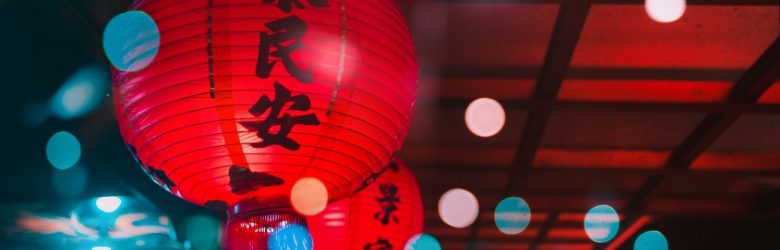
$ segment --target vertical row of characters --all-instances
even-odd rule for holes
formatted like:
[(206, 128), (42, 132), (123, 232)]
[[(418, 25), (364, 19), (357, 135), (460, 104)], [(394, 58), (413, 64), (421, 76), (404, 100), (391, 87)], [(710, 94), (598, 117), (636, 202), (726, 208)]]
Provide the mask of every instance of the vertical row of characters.
[[(295, 125), (317, 126), (320, 122), (314, 113), (306, 113), (311, 107), (310, 97), (304, 94), (293, 95), (283, 83), (276, 81), (273, 84), (275, 91), (275, 96), (273, 100), (266, 95), (261, 96), (258, 101), (248, 110), (255, 118), (267, 113), (267, 118), (262, 120), (238, 122), (249, 131), (256, 132), (261, 141), (251, 143), (251, 147), (262, 148), (277, 145), (289, 150), (295, 151), (300, 148), (300, 144), (288, 137)], [(314, 81), (312, 68), (304, 69), (293, 60), (292, 53), (305, 47), (302, 40), (306, 34), (308, 27), (305, 21), (292, 13), (296, 8), (302, 9), (307, 7), (301, 0), (262, 0), (264, 4), (275, 4), (281, 11), (291, 15), (263, 24), (268, 30), (261, 31), (256, 70), (257, 77), (264, 79), (269, 78), (274, 67), (280, 62), (291, 76), (303, 84), (309, 84)], [(327, 0), (305, 0), (311, 7), (320, 8), (330, 7)], [(286, 104), (290, 105), (287, 111), (296, 111), (300, 114), (281, 113)], [(272, 131), (277, 126), (278, 130)]]
[[(399, 189), (397, 185), (391, 182), (378, 182), (375, 186), (378, 190), (380, 195), (374, 199), (377, 204), (378, 211), (373, 214), (374, 222), (379, 223), (384, 227), (388, 227), (390, 225), (396, 225), (400, 224), (399, 218), (393, 214), (398, 210), (398, 205), (402, 202), (399, 196)], [(401, 249), (399, 248), (394, 248), (388, 237), (379, 236), (375, 242), (366, 243), (363, 247), (364, 250), (386, 250)], [(394, 162), (389, 165), (388, 169), (394, 172), (390, 174), (398, 174), (399, 168)], [(380, 232), (390, 232), (387, 230), (380, 230)], [(400, 248), (404, 246), (396, 246)]]

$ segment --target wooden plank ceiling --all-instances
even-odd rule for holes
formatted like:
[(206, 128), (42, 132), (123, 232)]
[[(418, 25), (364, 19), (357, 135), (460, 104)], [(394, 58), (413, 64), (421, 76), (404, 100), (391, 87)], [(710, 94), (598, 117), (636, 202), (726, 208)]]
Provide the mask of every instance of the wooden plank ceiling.
[[(684, 17), (666, 25), (649, 19), (640, 0), (553, 0), (547, 1), (445, 0), (439, 1), (400, 1), (412, 31), (422, 69), (417, 112), (401, 157), (411, 165), (422, 187), (426, 211), (426, 231), (441, 239), (445, 249), (613, 249), (627, 243), (615, 241), (612, 246), (591, 243), (581, 228), (584, 212), (594, 205), (606, 203), (618, 209), (622, 218), (621, 232), (632, 226), (640, 229), (649, 223), (688, 217), (719, 218), (768, 218), (780, 214), (777, 202), (780, 183), (780, 32), (778, 1), (769, 0), (689, 0)], [(453, 229), (442, 222), (437, 213), (437, 202), (442, 192), (455, 187), (469, 189), (479, 198), (481, 214), (471, 228)], [(489, 139), (470, 134), (462, 117), (470, 100), (486, 96), (500, 101), (508, 113), (504, 130)], [(493, 224), (493, 209), (502, 198), (512, 195), (525, 198), (534, 212), (530, 227), (519, 236), (503, 236)]]

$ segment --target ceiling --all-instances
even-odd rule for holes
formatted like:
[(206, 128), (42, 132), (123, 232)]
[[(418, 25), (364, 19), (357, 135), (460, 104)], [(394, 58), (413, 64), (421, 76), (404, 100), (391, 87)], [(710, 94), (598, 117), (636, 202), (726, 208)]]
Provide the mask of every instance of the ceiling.
[[(415, 117), (401, 156), (411, 166), (421, 186), (426, 210), (425, 230), (438, 238), (446, 249), (629, 249), (637, 231), (656, 229), (663, 230), (674, 249), (725, 249), (758, 247), (774, 242), (780, 221), (780, 13), (778, 0), (689, 0), (685, 15), (675, 23), (661, 24), (649, 19), (640, 0), (453, 0), (419, 1), (399, 1), (410, 27), (422, 69)], [(48, 98), (71, 72), (86, 62), (106, 63), (100, 48), (100, 32), (112, 16), (126, 9), (129, 1), (74, 0), (0, 1), (0, 18), (13, 39), (1, 39), (0, 50), (4, 58), (0, 68), (7, 81), (0, 95), (6, 117), (18, 117), (27, 103)], [(91, 175), (89, 195), (138, 192), (180, 220), (189, 214), (209, 212), (174, 198), (150, 182), (133, 164), (120, 139), (109, 103), (93, 114), (76, 121), (49, 121), (35, 128), (19, 122), (5, 122), (3, 150), (7, 164), (0, 169), (9, 174), (0, 181), (0, 203), (56, 200), (48, 183), (52, 172), (40, 153), (49, 135), (65, 128), (76, 132), (82, 140)], [(454, 187), (466, 188), (477, 195), (482, 210), (476, 224), (464, 229), (452, 229), (439, 219), (436, 209), (440, 194)], [(506, 108), (507, 122), (501, 133), (489, 138), (476, 137), (466, 128), (463, 116), (468, 103), (479, 97), (493, 97)], [(610, 244), (593, 244), (581, 229), (584, 212), (597, 204), (610, 204), (618, 210), (622, 219), (621, 234)], [(530, 227), (518, 236), (502, 235), (493, 224), (493, 208), (506, 196), (522, 196), (535, 212)]]
[[(780, 212), (780, 83), (780, 14), (777, 1), (690, 1), (683, 18), (667, 25), (653, 21), (645, 12), (643, 1), (621, 0), (559, 1), (451, 1), (418, 2), (405, 6), (423, 70), (415, 118), (401, 157), (409, 162), (421, 183), (426, 209), (426, 229), (443, 241), (446, 249), (629, 249), (638, 230), (680, 228), (680, 220), (689, 221), (692, 229), (700, 225), (699, 221), (716, 222), (725, 242), (733, 242), (738, 222), (776, 220)], [(454, 229), (443, 223), (436, 212), (438, 199), (445, 190), (460, 187), (476, 193), (482, 209), (477, 223), (466, 229)], [(468, 102), (481, 97), (495, 98), (506, 108), (507, 120), (504, 130), (489, 139), (471, 135), (462, 119)], [(611, 244), (593, 244), (581, 228), (585, 211), (598, 204), (614, 205), (622, 217), (622, 234)], [(500, 200), (510, 195), (524, 197), (535, 214), (528, 229), (516, 237), (502, 234), (493, 223), (493, 209)], [(730, 245), (713, 243), (713, 237), (706, 240), (667, 234), (673, 249), (729, 249)], [(752, 241), (760, 243), (761, 233), (754, 233)]]

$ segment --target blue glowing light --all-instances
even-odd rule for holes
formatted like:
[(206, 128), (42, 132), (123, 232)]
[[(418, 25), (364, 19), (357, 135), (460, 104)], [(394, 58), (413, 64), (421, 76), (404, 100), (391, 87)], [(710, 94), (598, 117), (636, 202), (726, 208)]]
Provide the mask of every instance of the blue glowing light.
[(111, 63), (118, 69), (124, 71), (137, 71), (142, 69), (151, 64), (158, 52), (160, 43), (160, 36), (158, 26), (152, 17), (141, 11), (129, 11), (118, 15), (111, 19), (104, 30), (103, 47), (105, 53)]
[(638, 236), (634, 243), (634, 250), (669, 250), (667, 239), (661, 232), (653, 230), (654, 231), (647, 231)]
[(46, 148), (46, 155), (48, 160), (53, 167), (64, 170), (74, 166), (80, 158), (81, 154), (81, 147), (77, 138), (69, 132), (62, 131), (54, 134), (47, 143)]
[(52, 113), (56, 116), (62, 119), (70, 119), (79, 117), (97, 108), (106, 98), (106, 94), (109, 87), (109, 73), (104, 69), (95, 65), (86, 66), (78, 70), (68, 78), (53, 96), (49, 104)]
[(587, 213), (584, 220), (584, 227), (587, 234), (592, 241), (599, 243), (607, 242), (613, 239), (617, 234), (619, 230), (620, 220), (616, 211), (611, 207), (607, 205), (600, 205), (590, 209)]
[(528, 203), (521, 198), (517, 197), (510, 197), (501, 201), (495, 209), (494, 217), (496, 225), (501, 232), (510, 235), (518, 234), (526, 229), (530, 222), (531, 216), (531, 211)]
[(121, 206), (122, 202), (121, 198), (112, 196), (108, 197), (101, 197), (97, 199), (96, 199), (95, 203), (97, 208), (102, 211), (106, 213), (112, 213), (114, 212)]
[(287, 250), (291, 249), (302, 250), (309, 250), (313, 249), (312, 237), (308, 230), (304, 227), (299, 225), (288, 225), (290, 226), (281, 227), (272, 233), (268, 241), (268, 246), (270, 250)]
[(103, 246), (95, 246), (97, 247), (92, 247), (92, 250), (113, 250), (109, 247)]
[(406, 243), (404, 250), (440, 250), (442, 249), (440, 244), (436, 238), (430, 235), (426, 234), (420, 234), (413, 237)]

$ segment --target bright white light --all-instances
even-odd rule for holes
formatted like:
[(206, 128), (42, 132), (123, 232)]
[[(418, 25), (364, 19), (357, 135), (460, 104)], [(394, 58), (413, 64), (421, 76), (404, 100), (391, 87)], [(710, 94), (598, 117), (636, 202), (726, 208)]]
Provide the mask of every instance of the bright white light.
[(105, 94), (110, 85), (109, 75), (106, 70), (100, 67), (91, 65), (82, 68), (77, 71), (69, 78), (66, 81), (54, 95), (50, 101), (50, 108), (52, 113), (58, 117), (64, 119), (73, 119), (84, 115), (96, 109), (106, 98)]
[(659, 22), (666, 23), (673, 22), (681, 18), (685, 11), (686, 7), (686, 0), (645, 0), (645, 7), (646, 11), (652, 20)]
[(471, 102), (467, 108), (465, 114), (465, 121), (468, 128), (475, 135), (482, 137), (490, 137), (500, 132), (504, 125), (505, 121), (505, 113), (503, 108), (499, 102), (489, 98), (480, 98)]
[(311, 216), (316, 215), (323, 211), (326, 208), (328, 199), (328, 191), (325, 185), (319, 180), (315, 178), (308, 177), (306, 178), (302, 178), (293, 185), (290, 197), (293, 208), (300, 213), (304, 215)]
[(111, 196), (112, 197), (102, 197), (97, 199), (95, 203), (96, 203), (97, 208), (104, 212), (109, 213), (115, 212), (121, 205), (122, 201), (120, 198)]
[(331, 227), (340, 227), (345, 226), (345, 223), (342, 221), (327, 221), (325, 224), (326, 226)]
[(616, 236), (620, 226), (620, 219), (618, 213), (610, 205), (600, 205), (590, 209), (587, 213), (584, 219), (584, 228), (589, 238), (593, 241), (599, 243), (604, 243), (610, 241)]
[(464, 228), (470, 226), (476, 220), (479, 210), (479, 204), (476, 197), (470, 192), (466, 190), (458, 188), (454, 188), (444, 193), (440, 199), (438, 205), (438, 211), (441, 218), (446, 224), (456, 228)]
[(525, 230), (530, 223), (531, 217), (531, 210), (529, 204), (521, 198), (517, 197), (510, 197), (500, 201), (495, 210), (494, 217), (496, 225), (501, 232), (508, 235), (515, 235), (520, 233)]
[(89, 97), (93, 95), (95, 91), (93, 86), (89, 84), (79, 84), (65, 91), (63, 97), (64, 101), (63, 106), (67, 112), (76, 113), (84, 106), (86, 106)]
[(92, 250), (113, 250), (109, 247), (101, 246), (95, 246), (97, 247), (93, 247)]

